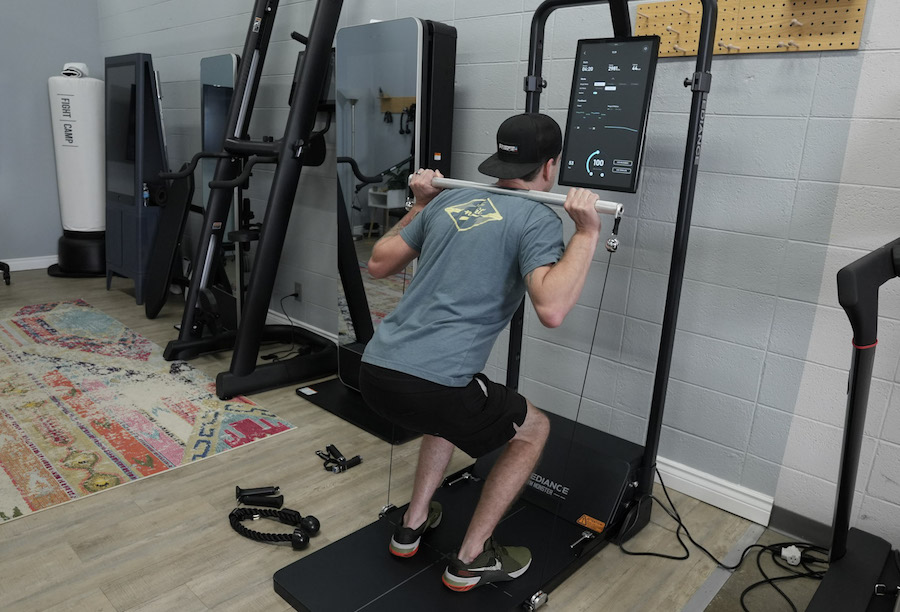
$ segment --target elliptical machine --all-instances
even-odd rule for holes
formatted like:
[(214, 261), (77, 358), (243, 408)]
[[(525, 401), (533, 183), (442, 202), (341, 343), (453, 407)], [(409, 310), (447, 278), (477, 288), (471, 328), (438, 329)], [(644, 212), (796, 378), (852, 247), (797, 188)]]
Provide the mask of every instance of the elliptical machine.
[[(331, 61), (331, 49), (342, 5), (341, 0), (317, 1), (308, 37), (293, 32), (291, 37), (306, 46), (306, 51), (298, 56), (287, 124), (281, 139), (267, 137), (260, 141), (250, 140), (248, 128), (279, 0), (255, 0), (232, 101), (228, 112), (227, 131), (222, 152), (196, 154), (184, 172), (192, 172), (201, 157), (218, 157), (194, 262), (195, 267), (188, 290), (178, 338), (167, 345), (163, 356), (168, 360), (189, 359), (202, 353), (234, 348), (231, 369), (216, 376), (216, 393), (222, 399), (279, 387), (333, 374), (337, 368), (336, 349), (332, 342), (304, 329), (287, 325), (266, 325), (265, 321), (302, 167), (322, 163), (325, 154), (324, 131), (313, 132)], [(212, 275), (220, 267), (226, 222), (234, 188), (245, 188), (254, 166), (261, 163), (275, 164), (275, 169), (264, 219), (259, 230), (256, 255), (247, 285), (240, 321), (233, 330), (210, 325), (208, 296)], [(261, 342), (277, 341), (298, 346), (295, 357), (258, 365), (257, 359)]]

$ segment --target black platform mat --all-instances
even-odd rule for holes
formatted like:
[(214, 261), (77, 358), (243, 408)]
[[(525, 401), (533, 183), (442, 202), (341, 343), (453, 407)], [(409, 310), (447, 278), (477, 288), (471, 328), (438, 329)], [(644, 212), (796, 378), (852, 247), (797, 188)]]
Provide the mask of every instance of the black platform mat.
[(466, 593), (454, 592), (442, 585), (441, 577), (449, 558), (461, 543), (470, 517), (481, 491), (481, 483), (465, 483), (456, 487), (439, 489), (434, 498), (442, 503), (444, 512), (442, 523), (432, 532), (423, 537), (418, 553), (410, 559), (395, 558), (388, 551), (388, 545), (396, 522), (400, 520), (406, 508), (401, 508), (334, 543), (278, 571), (274, 577), (274, 590), (297, 610), (308, 612), (371, 612), (403, 610), (426, 610), (439, 612), (516, 610), (535, 593), (562, 573), (568, 574), (578, 566), (579, 548), (570, 546), (579, 539), (583, 529), (576, 525), (554, 520), (553, 514), (526, 502), (519, 502), (502, 521), (495, 532), (498, 541), (511, 545), (528, 545), (534, 557), (531, 566), (523, 576), (513, 581), (483, 586)]
[[(367, 406), (359, 393), (348, 388), (338, 379), (334, 379), (299, 389), (298, 393), (301, 397), (391, 444), (402, 444), (419, 436), (420, 434), (395, 425), (374, 412)], [(313, 389), (314, 394), (306, 394), (301, 389)]]

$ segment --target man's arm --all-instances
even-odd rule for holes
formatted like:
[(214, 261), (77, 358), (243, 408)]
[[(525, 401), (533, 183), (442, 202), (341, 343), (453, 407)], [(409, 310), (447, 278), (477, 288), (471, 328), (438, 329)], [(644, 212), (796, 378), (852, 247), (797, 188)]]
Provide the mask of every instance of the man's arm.
[(526, 276), (526, 285), (531, 300), (542, 324), (547, 327), (553, 328), (561, 325), (565, 317), (577, 302), (585, 283), (599, 238), (600, 219), (594, 208), (594, 203), (597, 199), (597, 195), (586, 189), (570, 189), (565, 205), (566, 211), (575, 222), (576, 230), (568, 244), (562, 257), (556, 264), (536, 268)]
[(375, 244), (367, 266), (370, 275), (378, 280), (399, 272), (404, 269), (420, 254), (410, 247), (400, 235), (400, 231), (409, 224), (416, 215), (424, 208), (417, 204), (402, 218), (380, 239)]
[(416, 204), (380, 239), (375, 244), (367, 267), (371, 276), (375, 278), (383, 278), (402, 271), (420, 254), (408, 245), (400, 235), (400, 231), (410, 223), (416, 216), (441, 190), (433, 187), (430, 182), (435, 176), (443, 177), (439, 171), (421, 169), (410, 179), (410, 187), (413, 192)]

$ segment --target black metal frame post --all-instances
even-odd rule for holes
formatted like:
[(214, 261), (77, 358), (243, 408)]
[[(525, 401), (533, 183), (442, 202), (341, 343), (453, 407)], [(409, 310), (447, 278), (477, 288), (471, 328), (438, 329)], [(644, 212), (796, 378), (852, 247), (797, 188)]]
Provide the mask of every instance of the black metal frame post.
[[(711, 75), (710, 70), (713, 55), (717, 16), (717, 0), (701, 0), (703, 10), (695, 74), (684, 82), (693, 92), (678, 209), (665, 308), (644, 452), (637, 495), (649, 494), (652, 489), (676, 329), (677, 318), (682, 286), (694, 196)], [(579, 1), (561, 0), (547, 0), (535, 11), (532, 22), (527, 75), (525, 79), (526, 112), (539, 112), (539, 102), (541, 91), (546, 84), (541, 77), (545, 25), (550, 13), (558, 8), (594, 4), (609, 3), (615, 36), (630, 36), (631, 28), (626, 0)], [(507, 385), (514, 388), (518, 387), (524, 312), (524, 299), (510, 324), (510, 337), (508, 353)], [(648, 515), (637, 522), (648, 520), (650, 506), (646, 505)]]
[[(198, 319), (201, 292), (209, 285), (213, 271), (220, 264), (222, 243), (234, 191), (230, 187), (211, 189), (194, 258), (194, 270), (185, 300), (185, 305), (178, 339), (169, 343), (165, 352), (165, 359), (187, 359), (207, 350), (218, 350), (230, 347), (234, 337), (202, 339), (203, 325)], [(226, 131), (226, 151), (233, 155), (217, 160), (213, 182), (232, 181), (241, 171), (240, 157), (244, 152), (241, 145), (249, 145), (248, 129), (264, 61), (273, 27), (279, 0), (255, 0), (235, 85), (235, 92), (229, 108)], [(273, 156), (275, 151), (274, 143), (265, 143), (265, 149)]]
[(706, 111), (707, 99), (711, 84), (711, 64), (713, 56), (717, 18), (717, 0), (702, 0), (702, 13), (695, 74), (684, 82), (693, 91), (675, 231), (668, 283), (667, 294), (644, 453), (637, 496), (650, 495), (652, 490), (676, 331), (677, 318), (681, 295), (692, 213)]
[(839, 560), (846, 554), (847, 536), (850, 526), (850, 518), (865, 424), (870, 386), (877, 344), (873, 342), (867, 346), (859, 346), (854, 342), (852, 354), (840, 465), (833, 520), (832, 537), (829, 555), (829, 561)]
[[(248, 129), (279, 0), (255, 0), (228, 117), (222, 153), (199, 153), (192, 162), (191, 172), (199, 157), (219, 157), (204, 218), (202, 232), (194, 259), (195, 268), (187, 296), (179, 337), (168, 344), (164, 353), (166, 360), (187, 359), (205, 352), (234, 348), (230, 371), (217, 375), (217, 395), (223, 399), (333, 374), (336, 370), (336, 350), (334, 343), (305, 329), (289, 325), (266, 325), (269, 304), (302, 166), (321, 164), (323, 139), (313, 131), (331, 61), (331, 48), (342, 5), (341, 0), (318, 0), (307, 37), (294, 32), (291, 37), (307, 47), (299, 57), (289, 104), (290, 110), (283, 138), (277, 140), (267, 136), (258, 142), (249, 138)], [(247, 185), (253, 166), (258, 163), (275, 163), (276, 167), (250, 278), (237, 329), (217, 329), (217, 324), (206, 319), (217, 316), (203, 303), (209, 300), (208, 286), (221, 266), (223, 238), (234, 191)], [(295, 356), (256, 366), (260, 346), (263, 341), (289, 342), (298, 348)], [(204, 333), (207, 326), (211, 334)]]
[[(526, 99), (525, 111), (529, 113), (540, 113), (540, 96), (547, 83), (542, 77), (544, 42), (546, 22), (552, 12), (560, 8), (597, 4), (609, 4), (612, 22), (615, 35), (623, 37), (631, 35), (630, 18), (627, 7), (628, 0), (545, 0), (535, 11), (532, 18), (529, 49), (528, 70), (524, 84)], [(506, 386), (517, 390), (520, 375), (521, 353), (521, 345), (524, 327), (525, 300), (523, 299), (510, 322), (510, 337), (508, 349)]]
[[(282, 372), (285, 364), (273, 363), (257, 366), (257, 360), (276, 275), (301, 172), (304, 165), (303, 153), (309, 142), (316, 120), (319, 104), (331, 61), (331, 50), (342, 6), (342, 0), (319, 0), (314, 13), (299, 74), (298, 86), (292, 101), (285, 131), (280, 143), (277, 166), (274, 175), (247, 293), (247, 297), (240, 327), (238, 331), (230, 370), (217, 376), (217, 393), (221, 396), (232, 396), (231, 389), (244, 386), (257, 391), (274, 385), (265, 371)], [(336, 367), (336, 352), (329, 360), (323, 357), (321, 371), (315, 374), (323, 375)], [(245, 379), (255, 372), (259, 372), (259, 384)]]

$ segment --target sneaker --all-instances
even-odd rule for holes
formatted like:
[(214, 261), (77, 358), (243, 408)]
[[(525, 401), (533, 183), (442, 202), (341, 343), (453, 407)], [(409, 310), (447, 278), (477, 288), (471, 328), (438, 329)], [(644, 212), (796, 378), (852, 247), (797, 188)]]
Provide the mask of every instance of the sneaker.
[(429, 512), (428, 516), (422, 525), (417, 529), (408, 528), (401, 525), (397, 526), (391, 540), (389, 548), (390, 553), (396, 556), (405, 558), (412, 557), (418, 550), (420, 541), (422, 536), (426, 530), (435, 528), (439, 525), (442, 517), (442, 506), (437, 502), (431, 501), (429, 508)]
[(483, 552), (479, 555), (469, 564), (465, 564), (456, 557), (452, 558), (443, 575), (442, 579), (445, 586), (455, 591), (467, 591), (484, 584), (512, 580), (524, 574), (531, 564), (532, 557), (528, 547), (509, 547), (501, 546), (491, 537), (485, 543)]

